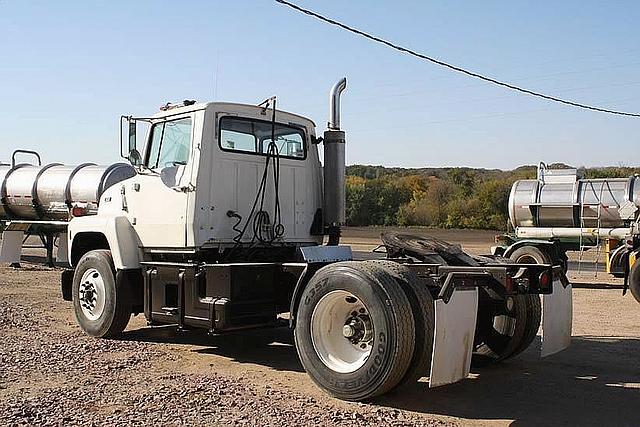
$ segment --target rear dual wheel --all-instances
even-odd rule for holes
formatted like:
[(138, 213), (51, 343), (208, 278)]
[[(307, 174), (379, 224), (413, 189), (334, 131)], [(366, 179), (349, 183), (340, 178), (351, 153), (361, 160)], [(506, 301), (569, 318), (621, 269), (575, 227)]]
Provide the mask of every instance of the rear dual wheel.
[[(482, 359), (497, 362), (517, 355), (529, 347), (535, 338), (541, 322), (541, 307), (539, 295), (516, 295), (508, 297), (504, 302), (493, 300), (482, 305), (489, 309), (479, 311), (475, 351)], [(490, 298), (485, 293), (484, 298)]]
[[(415, 299), (401, 277), (405, 270), (390, 270), (388, 264), (374, 261), (370, 262), (340, 262), (323, 267), (310, 280), (303, 293), (297, 314), (295, 334), (296, 347), (302, 364), (314, 382), (329, 393), (341, 399), (358, 401), (369, 399), (387, 392), (406, 380), (408, 375), (412, 378), (417, 374), (409, 369), (415, 359), (414, 349), (423, 345), (421, 338), (416, 339), (416, 325), (412, 303)], [(421, 337), (423, 332), (419, 331), (417, 336)]]
[(435, 307), (433, 297), (426, 286), (420, 281), (415, 273), (404, 265), (388, 260), (379, 260), (375, 261), (367, 261), (367, 263), (374, 263), (390, 274), (402, 288), (410, 303), (415, 325), (415, 344), (413, 357), (408, 369), (399, 385), (401, 386), (413, 383), (430, 373), (434, 337), (435, 317)]
[[(535, 338), (540, 327), (542, 310), (541, 303), (539, 295), (531, 294), (509, 296), (504, 302), (490, 299), (485, 290), (484, 298), (487, 309), (479, 312), (478, 327), (476, 341), (476, 353), (493, 361), (500, 361), (517, 355), (529, 347)], [(550, 256), (535, 246), (523, 246), (512, 253), (510, 258), (514, 263), (531, 264), (551, 264)]]

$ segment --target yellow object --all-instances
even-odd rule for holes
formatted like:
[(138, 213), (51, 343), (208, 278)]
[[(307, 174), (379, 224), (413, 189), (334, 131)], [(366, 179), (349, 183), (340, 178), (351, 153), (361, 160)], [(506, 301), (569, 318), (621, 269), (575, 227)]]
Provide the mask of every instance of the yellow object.
[(611, 273), (611, 260), (610, 258), (611, 254), (615, 248), (620, 244), (619, 240), (615, 239), (607, 239), (605, 243), (606, 265), (606, 271), (607, 273)]
[(638, 257), (640, 251), (636, 251), (629, 254), (629, 269), (631, 269), (634, 265)]

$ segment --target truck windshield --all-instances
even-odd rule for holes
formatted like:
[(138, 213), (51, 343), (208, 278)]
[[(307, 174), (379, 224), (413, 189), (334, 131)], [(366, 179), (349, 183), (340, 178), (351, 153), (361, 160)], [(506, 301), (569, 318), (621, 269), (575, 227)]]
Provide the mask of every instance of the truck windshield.
[[(220, 146), (223, 150), (264, 155), (268, 151), (272, 136), (272, 123), (268, 121), (228, 116), (220, 118), (220, 132), (219, 136)], [(280, 123), (275, 123), (275, 142), (279, 156), (284, 157), (302, 159), (306, 158), (305, 134), (303, 129)]]
[(175, 120), (156, 123), (151, 127), (150, 145), (148, 149), (145, 164), (148, 168), (154, 169), (174, 166), (179, 165), (186, 165), (189, 159), (191, 140), (191, 131), (192, 125), (191, 118), (184, 118)]

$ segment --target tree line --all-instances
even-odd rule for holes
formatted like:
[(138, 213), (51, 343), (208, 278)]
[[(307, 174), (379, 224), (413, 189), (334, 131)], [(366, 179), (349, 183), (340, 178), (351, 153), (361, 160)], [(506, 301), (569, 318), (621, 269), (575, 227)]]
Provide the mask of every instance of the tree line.
[[(523, 166), (510, 171), (491, 169), (459, 168), (424, 168), (418, 169), (388, 168), (380, 166), (353, 165), (347, 167), (346, 193), (347, 213), (347, 224), (353, 226), (383, 225), (388, 226), (425, 226), (445, 228), (464, 228), (506, 230), (508, 221), (508, 199), (513, 182), (520, 179), (536, 179), (536, 166)], [(640, 172), (640, 168), (621, 167), (613, 167), (581, 169), (584, 178), (627, 177)], [(563, 164), (551, 164), (549, 168), (569, 168)]]

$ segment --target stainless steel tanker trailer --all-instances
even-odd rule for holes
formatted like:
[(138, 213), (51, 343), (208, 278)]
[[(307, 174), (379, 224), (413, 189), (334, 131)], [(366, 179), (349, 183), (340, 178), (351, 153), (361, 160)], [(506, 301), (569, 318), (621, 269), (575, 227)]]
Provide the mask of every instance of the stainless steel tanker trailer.
[(640, 263), (636, 262), (640, 256), (640, 177), (584, 179), (577, 169), (548, 169), (542, 162), (538, 168), (537, 180), (517, 180), (512, 187), (508, 204), (510, 223), (515, 231), (498, 237), (499, 246), (494, 247), (493, 253), (509, 258), (516, 262), (536, 263), (555, 263), (563, 265), (566, 271), (568, 264), (567, 251), (579, 251), (579, 266), (584, 260), (586, 251), (592, 251), (596, 274), (602, 252), (606, 263), (606, 272), (625, 279), (623, 293), (630, 289), (635, 298), (640, 302)]
[[(20, 263), (21, 248), (26, 236), (33, 235), (39, 236), (47, 253), (47, 264), (54, 266), (54, 244), (58, 246), (57, 260), (62, 263), (66, 263), (66, 233), (67, 225), (74, 212), (78, 213), (97, 214), (99, 200), (103, 192), (116, 183), (136, 175), (135, 169), (128, 163), (118, 163), (102, 166), (90, 162), (70, 167), (59, 163), (42, 164), (41, 157), (37, 152), (29, 150), (16, 150), (11, 157), (11, 163), (0, 163), (0, 221), (4, 230), (0, 253), (0, 262), (6, 262), (16, 266)], [(27, 156), (32, 162), (18, 162), (20, 156)]]
[[(3, 189), (4, 215), (13, 221), (65, 224), (69, 266), (61, 275), (62, 298), (72, 302), (78, 325), (89, 335), (106, 339), (122, 334), (132, 315), (143, 314), (149, 325), (175, 325), (177, 331), (202, 328), (212, 334), (241, 333), (244, 329), (289, 326), (303, 367), (319, 387), (339, 398), (364, 401), (426, 376), (431, 387), (452, 383), (468, 377), (472, 355), (498, 361), (513, 357), (534, 343), (537, 331), (542, 323), (541, 356), (546, 356), (566, 348), (571, 340), (572, 290), (560, 266), (515, 264), (499, 259), (470, 257), (452, 246), (409, 236), (385, 235), (383, 241), (389, 252), (386, 260), (354, 261), (350, 247), (339, 245), (341, 228), (345, 219), (345, 133), (340, 127), (339, 100), (347, 79), (340, 80), (330, 92), (330, 125), (320, 138), (312, 120), (276, 109), (275, 97), (257, 105), (185, 102), (167, 105), (149, 117), (122, 117), (129, 130), (125, 152), (128, 164), (104, 168), (25, 165), (6, 168)], [(141, 121), (150, 125), (144, 144), (137, 145), (136, 128)], [(20, 195), (12, 178), (24, 174)], [(319, 145), (324, 149), (324, 168), (319, 159)]]

